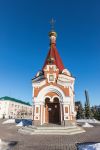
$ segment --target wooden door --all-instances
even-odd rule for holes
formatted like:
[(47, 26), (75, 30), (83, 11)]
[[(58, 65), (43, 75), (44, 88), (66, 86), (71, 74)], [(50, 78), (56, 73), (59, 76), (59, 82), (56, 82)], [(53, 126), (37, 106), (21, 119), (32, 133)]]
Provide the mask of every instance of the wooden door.
[(49, 119), (49, 123), (54, 123), (58, 124), (60, 120), (59, 121), (59, 116), (60, 110), (59, 103), (48, 103), (48, 111)]

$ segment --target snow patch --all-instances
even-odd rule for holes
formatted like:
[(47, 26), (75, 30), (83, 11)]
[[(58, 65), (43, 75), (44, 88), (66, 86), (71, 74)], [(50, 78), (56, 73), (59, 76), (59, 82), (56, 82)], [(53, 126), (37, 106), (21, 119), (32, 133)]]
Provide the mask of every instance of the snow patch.
[(5, 142), (0, 139), (0, 150), (10, 150), (9, 147), (8, 142)]
[(24, 126), (22, 121), (15, 126)]
[(80, 123), (81, 122), (94, 123), (100, 123), (100, 121), (99, 121), (95, 119), (79, 119), (76, 121)]
[(93, 125), (88, 124), (90, 123), (85, 122), (85, 124), (81, 126), (84, 127), (93, 127)]
[(100, 150), (100, 143), (95, 143), (97, 144), (83, 144), (78, 146), (78, 149), (81, 150)]
[(1, 124), (3, 124), (14, 123), (15, 123), (15, 119), (9, 119), (5, 121)]

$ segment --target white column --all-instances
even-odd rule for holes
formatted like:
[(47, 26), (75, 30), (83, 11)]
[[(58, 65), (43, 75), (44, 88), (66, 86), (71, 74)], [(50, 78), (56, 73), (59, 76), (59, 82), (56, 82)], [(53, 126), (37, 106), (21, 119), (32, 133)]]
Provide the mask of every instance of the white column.
[(43, 107), (44, 103), (41, 103), (40, 108), (41, 106), (41, 126), (43, 123), (43, 114), (44, 116), (43, 111)]
[(45, 122), (45, 104), (44, 106), (44, 124)]

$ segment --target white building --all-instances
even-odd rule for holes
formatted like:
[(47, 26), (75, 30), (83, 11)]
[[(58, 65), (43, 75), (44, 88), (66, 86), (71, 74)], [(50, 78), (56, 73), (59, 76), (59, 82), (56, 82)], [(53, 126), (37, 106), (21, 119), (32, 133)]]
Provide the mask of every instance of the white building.
[(6, 97), (1, 97), (0, 100), (0, 118), (32, 118), (32, 106), (28, 103), (17, 99), (5, 96)]

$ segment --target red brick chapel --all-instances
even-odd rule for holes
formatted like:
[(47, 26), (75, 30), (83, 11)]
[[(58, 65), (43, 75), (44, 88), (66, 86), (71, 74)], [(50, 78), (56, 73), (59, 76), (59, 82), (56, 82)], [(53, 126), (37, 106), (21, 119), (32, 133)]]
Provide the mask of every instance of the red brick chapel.
[[(42, 69), (36, 75), (32, 80), (33, 94), (33, 124), (37, 126), (37, 125), (52, 124), (57, 124), (67, 126), (75, 124), (76, 121), (75, 120), (76, 116), (74, 98), (75, 97), (74, 90), (74, 85), (75, 79), (69, 71), (69, 70), (65, 68), (56, 47), (56, 43), (57, 33), (53, 30), (52, 29), (49, 33), (50, 43), (50, 48), (47, 56)], [(65, 55), (65, 57), (68, 57), (66, 54)]]

